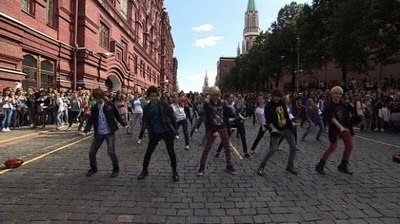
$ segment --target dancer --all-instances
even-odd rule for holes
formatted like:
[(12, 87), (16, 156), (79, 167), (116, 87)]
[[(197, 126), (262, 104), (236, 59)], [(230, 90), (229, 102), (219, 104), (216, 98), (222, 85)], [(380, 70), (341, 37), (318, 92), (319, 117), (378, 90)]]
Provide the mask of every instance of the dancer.
[(296, 153), (296, 148), (295, 141), (293, 133), (293, 125), (289, 116), (285, 103), (283, 99), (283, 91), (279, 89), (275, 89), (272, 93), (272, 99), (270, 103), (268, 103), (265, 109), (266, 123), (270, 130), (271, 139), (271, 143), (269, 151), (261, 163), (257, 170), (257, 174), (261, 176), (263, 175), (265, 166), (270, 157), (276, 152), (278, 148), (279, 140), (281, 136), (286, 139), (290, 147), (289, 159), (287, 164), (286, 171), (296, 175), (298, 174), (294, 167), (294, 161)]
[(148, 168), (151, 158), (151, 156), (159, 142), (159, 141), (164, 140), (170, 158), (172, 170), (173, 175), (172, 176), (173, 181), (175, 182), (179, 181), (179, 176), (177, 172), (177, 168), (176, 157), (174, 149), (174, 139), (177, 134), (177, 127), (174, 115), (171, 107), (165, 102), (158, 99), (159, 95), (157, 87), (152, 86), (147, 90), (146, 94), (150, 101), (150, 103), (144, 108), (143, 117), (144, 123), (149, 133), (149, 141), (147, 149), (144, 158), (143, 165), (143, 169), (141, 173), (138, 177), (139, 180), (146, 178), (148, 175)]
[(127, 123), (122, 119), (117, 109), (114, 104), (106, 100), (105, 101), (106, 93), (102, 89), (98, 88), (98, 89), (93, 90), (93, 97), (96, 99), (97, 103), (91, 110), (91, 114), (89, 119), (84, 130), (83, 135), (85, 135), (90, 131), (92, 126), (94, 127), (94, 138), (91, 144), (90, 149), (89, 155), (90, 163), (90, 169), (86, 175), (87, 177), (91, 176), (97, 172), (97, 168), (96, 155), (98, 150), (104, 141), (106, 140), (108, 150), (108, 154), (112, 160), (113, 169), (111, 177), (117, 177), (119, 174), (119, 164), (117, 156), (115, 150), (115, 132), (119, 129), (115, 119), (123, 126), (127, 129), (128, 127)]
[(342, 97), (344, 92), (340, 86), (334, 86), (330, 91), (331, 100), (325, 109), (326, 119), (329, 125), (329, 136), (330, 144), (328, 150), (326, 150), (316, 167), (316, 171), (321, 174), (325, 175), (324, 167), (329, 156), (334, 152), (337, 147), (339, 137), (343, 140), (345, 147), (341, 163), (337, 168), (341, 172), (348, 174), (352, 174), (348, 167), (350, 157), (353, 147), (352, 137), (354, 133), (350, 116), (350, 112), (344, 103), (341, 102)]
[[(246, 133), (245, 132), (244, 122), (246, 118), (242, 115), (240, 111), (241, 111), (234, 102), (234, 96), (231, 94), (227, 94), (225, 98), (226, 99), (226, 103), (224, 105), (225, 109), (227, 112), (228, 119), (229, 123), (228, 133), (229, 137), (231, 137), (233, 130), (232, 132), (231, 128), (236, 128), (239, 134), (242, 141), (242, 143), (244, 154), (246, 158), (250, 157), (250, 155), (247, 151)], [(219, 157), (219, 155), (222, 149), (223, 145), (222, 141), (218, 147), (215, 157)]]
[(257, 108), (255, 110), (256, 117), (260, 128), (257, 136), (252, 145), (250, 152), (251, 155), (255, 150), (258, 144), (264, 135), (267, 130), (266, 124), (265, 113), (264, 114), (265, 108), (265, 99), (261, 96), (259, 96), (256, 103), (257, 104)]
[(305, 139), (315, 126), (319, 125), (319, 130), (316, 136), (316, 140), (319, 141), (321, 141), (320, 137), (324, 129), (324, 127), (322, 119), (319, 113), (319, 109), (316, 106), (313, 99), (311, 98), (309, 98), (307, 102), (307, 105), (305, 113), (306, 118), (309, 124), (309, 125), (301, 138), (302, 141), (305, 141)]
[(206, 143), (200, 161), (200, 166), (197, 172), (197, 176), (202, 176), (204, 173), (207, 157), (210, 151), (215, 138), (220, 137), (225, 150), (226, 164), (226, 170), (233, 175), (237, 175), (237, 171), (234, 168), (231, 159), (231, 147), (229, 142), (228, 129), (228, 118), (226, 109), (220, 99), (221, 91), (217, 86), (213, 86), (209, 88), (209, 92), (210, 98), (209, 102), (205, 103), (204, 109), (206, 114), (205, 123), (206, 133), (205, 131)]
[[(188, 127), (188, 123), (184, 109), (184, 107), (180, 104), (178, 95), (177, 95), (175, 96), (174, 96), (172, 104), (170, 105), (173, 110), (177, 125), (177, 130), (178, 132), (181, 125), (183, 130), (185, 141), (185, 150), (189, 150), (190, 149), (189, 142)], [(179, 139), (179, 136), (177, 131), (177, 133), (176, 138)]]

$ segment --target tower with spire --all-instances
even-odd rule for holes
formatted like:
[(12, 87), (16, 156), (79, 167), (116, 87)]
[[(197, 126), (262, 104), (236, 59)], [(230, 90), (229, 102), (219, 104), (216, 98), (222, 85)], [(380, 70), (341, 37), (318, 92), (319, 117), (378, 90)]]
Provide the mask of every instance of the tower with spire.
[(259, 36), (260, 31), (259, 24), (259, 16), (258, 12), (256, 8), (255, 0), (248, 0), (247, 10), (245, 14), (245, 24), (243, 32), (242, 53), (247, 53), (251, 48), (256, 40), (257, 36)]
[(208, 79), (207, 70), (205, 75), (204, 82), (202, 89), (203, 94), (208, 94), (209, 88)]

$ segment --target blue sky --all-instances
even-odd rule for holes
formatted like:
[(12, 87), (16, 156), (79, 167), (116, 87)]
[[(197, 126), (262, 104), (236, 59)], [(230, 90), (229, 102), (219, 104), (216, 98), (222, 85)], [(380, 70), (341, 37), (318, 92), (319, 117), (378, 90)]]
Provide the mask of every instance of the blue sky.
[[(216, 74), (218, 58), (222, 56), (227, 57), (236, 56), (238, 41), (240, 45), (243, 38), (244, 18), (248, 0), (165, 0), (164, 3), (169, 13), (172, 30), (175, 46), (175, 55), (178, 60), (178, 80), (180, 89), (186, 92), (193, 91), (201, 91), (204, 81), (204, 77), (207, 70), (210, 87), (214, 84)], [(256, 0), (256, 6), (259, 13), (261, 30), (266, 30), (276, 18), (279, 11), (285, 4), (289, 4), (293, 0)], [(298, 0), (297, 3), (311, 3), (313, 0)]]

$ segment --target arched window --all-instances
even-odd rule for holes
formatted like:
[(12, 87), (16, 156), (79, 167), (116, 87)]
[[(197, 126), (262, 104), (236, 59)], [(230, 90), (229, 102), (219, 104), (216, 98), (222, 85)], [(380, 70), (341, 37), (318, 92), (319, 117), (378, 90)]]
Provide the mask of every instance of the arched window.
[(37, 64), (37, 59), (31, 55), (25, 55), (24, 57), (23, 55), (22, 68), (23, 73), (25, 73), (25, 78), (22, 82), (23, 88), (26, 89), (30, 88), (31, 87), (37, 87), (37, 75), (38, 71)]
[(54, 88), (55, 84), (54, 66), (53, 63), (48, 60), (45, 60), (41, 62), (41, 84), (40, 88), (41, 87), (45, 89), (52, 88)]

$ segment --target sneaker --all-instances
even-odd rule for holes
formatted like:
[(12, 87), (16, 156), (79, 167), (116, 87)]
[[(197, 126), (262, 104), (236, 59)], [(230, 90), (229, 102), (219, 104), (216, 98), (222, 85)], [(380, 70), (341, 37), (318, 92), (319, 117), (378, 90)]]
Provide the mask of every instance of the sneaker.
[(382, 127), (381, 132), (384, 132), (384, 129)]
[(305, 137), (304, 139), (302, 136), (301, 141), (305, 141)]
[(97, 172), (97, 169), (91, 169), (87, 172), (86, 177), (89, 177), (93, 175)]
[(375, 128), (374, 131), (379, 131), (379, 129), (377, 128)]
[(12, 131), (8, 128), (4, 129), (7, 131), (5, 132), (9, 132)]
[(248, 152), (250, 155), (254, 154), (254, 150), (252, 150)]
[(141, 180), (147, 177), (148, 175), (148, 171), (147, 170), (143, 170), (139, 176), (136, 178), (139, 180)]
[(3, 128), (2, 127), (1, 132), (6, 132), (6, 130), (7, 129)]
[(298, 175), (298, 173), (294, 168), (293, 166), (289, 166), (286, 168), (286, 172), (287, 171), (294, 175)]
[(264, 168), (263, 167), (259, 167), (256, 172), (259, 176), (263, 176), (264, 172)]
[(190, 148), (190, 146), (188, 145), (186, 145), (185, 150), (189, 150)]
[(178, 182), (179, 180), (179, 174), (178, 176), (177, 172), (174, 172), (172, 177), (174, 182)]
[(179, 136), (178, 135), (174, 137), (177, 138), (175, 139), (179, 140)]
[(140, 138), (137, 142), (137, 144), (141, 144), (141, 140), (142, 141)]
[(226, 168), (227, 172), (228, 172), (233, 175), (237, 175), (237, 171), (231, 166)]
[(202, 176), (204, 174), (204, 170), (200, 169), (198, 170), (197, 171), (197, 176)]
[(200, 129), (195, 129), (195, 132), (198, 132), (199, 130)]
[(119, 169), (113, 169), (111, 176), (111, 178), (114, 178), (118, 176), (119, 174)]

